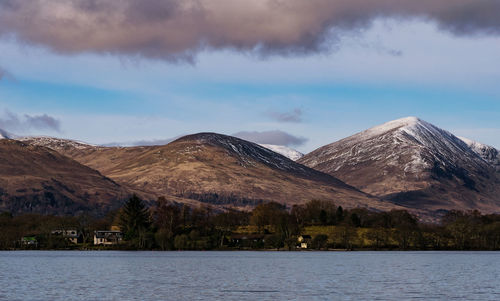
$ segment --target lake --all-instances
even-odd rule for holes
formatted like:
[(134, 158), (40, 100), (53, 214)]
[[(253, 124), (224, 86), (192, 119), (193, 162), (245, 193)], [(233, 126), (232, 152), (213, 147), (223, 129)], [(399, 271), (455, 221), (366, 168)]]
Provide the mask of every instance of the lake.
[(48, 251), (17, 251), (13, 252), (0, 252), (0, 300), (340, 300), (393, 300), (410, 299), (439, 300), (461, 299), (468, 300), (500, 300), (500, 252), (182, 252)]

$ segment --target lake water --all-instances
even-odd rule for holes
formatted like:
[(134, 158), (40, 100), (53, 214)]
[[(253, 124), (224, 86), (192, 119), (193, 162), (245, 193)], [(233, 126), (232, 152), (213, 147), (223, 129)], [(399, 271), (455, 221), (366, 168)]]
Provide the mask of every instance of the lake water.
[(459, 299), (468, 300), (500, 300), (500, 252), (135, 252), (20, 251), (16, 252), (0, 252), (0, 300), (340, 300), (400, 300), (404, 299), (443, 300)]

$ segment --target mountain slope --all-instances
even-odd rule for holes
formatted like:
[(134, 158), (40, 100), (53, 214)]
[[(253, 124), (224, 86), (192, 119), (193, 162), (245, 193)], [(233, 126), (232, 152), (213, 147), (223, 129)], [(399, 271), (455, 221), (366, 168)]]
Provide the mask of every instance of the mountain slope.
[(271, 150), (288, 158), (294, 161), (296, 161), (302, 157), (305, 155), (301, 153), (296, 150), (293, 149), (285, 146), (280, 145), (262, 144), (258, 144), (261, 146)]
[[(329, 175), (310, 169), (268, 149), (253, 143), (233, 137), (211, 133), (201, 133), (183, 137), (163, 146), (131, 147), (95, 147), (89, 146), (78, 148), (53, 144), (54, 148), (82, 163), (98, 170), (103, 174), (124, 185), (159, 196), (168, 195), (194, 199), (213, 204), (244, 207), (253, 206), (262, 201), (275, 201), (290, 205), (302, 203), (312, 199), (332, 199), (340, 205), (349, 207), (362, 206), (384, 210), (395, 205), (379, 201), (367, 195)], [(31, 143), (37, 143), (35, 138)]]
[(0, 211), (6, 210), (15, 213), (30, 212), (46, 214), (75, 214), (85, 211), (91, 211), (96, 214), (103, 214), (111, 209), (116, 209), (128, 195), (127, 191), (115, 182), (103, 176), (98, 172), (58, 153), (47, 148), (28, 144), (19, 141), (3, 139), (0, 143)]
[(500, 189), (499, 180), (493, 167), (479, 156), (463, 141), (450, 133), (415, 117), (408, 117), (383, 124), (339, 141), (322, 147), (308, 154), (297, 162), (332, 175), (368, 193), (390, 200), (395, 203), (409, 207), (428, 210), (451, 209), (477, 209), (487, 212), (500, 212)]

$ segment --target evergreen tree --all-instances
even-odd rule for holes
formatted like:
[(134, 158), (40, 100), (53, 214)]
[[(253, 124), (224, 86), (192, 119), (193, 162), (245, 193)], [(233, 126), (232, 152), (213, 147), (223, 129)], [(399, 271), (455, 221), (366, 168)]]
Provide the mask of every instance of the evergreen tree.
[(135, 245), (136, 242), (139, 247), (144, 247), (145, 243), (145, 236), (149, 229), (150, 223), (149, 212), (145, 205), (141, 199), (134, 194), (127, 202), (122, 209), (120, 216), (120, 226), (121, 230), (124, 234), (125, 241), (126, 240), (132, 241)]

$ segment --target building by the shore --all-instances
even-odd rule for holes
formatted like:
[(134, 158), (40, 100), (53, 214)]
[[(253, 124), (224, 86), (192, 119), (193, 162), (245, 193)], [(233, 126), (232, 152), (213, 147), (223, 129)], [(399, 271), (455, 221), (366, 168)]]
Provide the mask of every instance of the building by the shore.
[(99, 231), (95, 231), (94, 234), (94, 245), (116, 245), (122, 242), (123, 238), (123, 234), (121, 231), (111, 230), (103, 230)]

